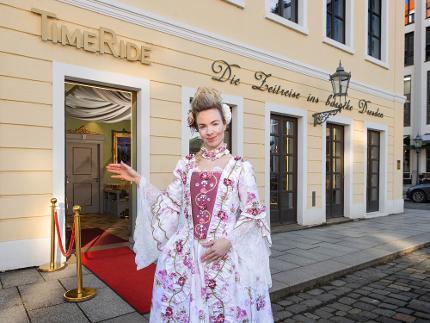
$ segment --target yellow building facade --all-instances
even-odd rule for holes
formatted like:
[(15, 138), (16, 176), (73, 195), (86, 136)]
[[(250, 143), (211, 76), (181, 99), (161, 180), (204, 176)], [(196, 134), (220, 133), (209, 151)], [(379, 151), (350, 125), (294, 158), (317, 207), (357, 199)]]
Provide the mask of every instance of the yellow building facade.
[[(133, 165), (158, 187), (163, 188), (173, 179), (171, 172), (179, 158), (189, 153), (190, 132), (186, 125), (186, 116), (191, 98), (199, 86), (215, 87), (222, 92), (224, 101), (232, 108), (231, 149), (233, 154), (243, 156), (253, 163), (261, 197), (267, 205), (272, 227), (290, 223), (305, 225), (321, 224), (334, 217), (365, 218), (403, 212), (402, 182), (403, 102), (403, 1), (381, 0), (380, 51), (378, 59), (368, 53), (368, 1), (346, 0), (343, 14), (344, 26), (343, 39), (340, 43), (327, 35), (329, 1), (299, 1), (294, 23), (273, 11), (273, 1), (230, 0), (175, 1), (101, 0), (1, 0), (0, 5), (0, 271), (38, 265), (48, 261), (50, 234), (50, 198), (57, 197), (60, 217), (64, 218), (66, 198), (66, 136), (65, 95), (68, 83), (128, 91), (133, 96), (133, 114), (131, 125)], [(346, 71), (351, 71), (352, 76), (346, 102), (339, 113), (320, 125), (314, 125), (314, 114), (335, 108), (329, 77), (341, 61)], [(110, 143), (103, 148), (110, 151)]]

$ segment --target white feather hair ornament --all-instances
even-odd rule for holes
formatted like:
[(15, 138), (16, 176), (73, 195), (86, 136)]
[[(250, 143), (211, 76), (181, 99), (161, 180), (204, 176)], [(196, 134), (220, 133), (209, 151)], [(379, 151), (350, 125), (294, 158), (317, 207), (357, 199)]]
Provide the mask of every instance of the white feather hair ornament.
[(227, 125), (231, 122), (232, 116), (230, 106), (224, 103), (223, 102), (222, 107), (224, 118), (225, 120)]

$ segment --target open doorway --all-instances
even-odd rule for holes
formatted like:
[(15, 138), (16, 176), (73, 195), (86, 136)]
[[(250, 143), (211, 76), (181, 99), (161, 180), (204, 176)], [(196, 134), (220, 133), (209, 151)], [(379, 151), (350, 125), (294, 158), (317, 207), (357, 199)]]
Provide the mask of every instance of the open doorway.
[[(82, 246), (84, 250), (97, 250), (128, 245), (132, 230), (131, 215), (133, 206), (132, 201), (133, 192), (129, 183), (113, 179), (105, 170), (106, 165), (113, 162), (123, 162), (135, 168), (136, 162), (136, 92), (101, 85), (66, 80), (64, 85), (65, 95), (65, 180), (66, 208), (67, 214), (71, 215), (73, 206), (77, 205), (81, 206)], [(67, 216), (67, 229), (70, 230), (73, 222), (72, 216)]]

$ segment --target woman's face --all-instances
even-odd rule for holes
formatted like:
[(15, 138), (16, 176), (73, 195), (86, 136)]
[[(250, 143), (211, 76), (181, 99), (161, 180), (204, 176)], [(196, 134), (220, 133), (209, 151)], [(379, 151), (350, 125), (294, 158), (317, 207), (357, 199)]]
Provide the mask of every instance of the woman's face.
[(210, 150), (217, 148), (224, 140), (224, 133), (226, 129), (226, 125), (223, 123), (221, 115), (219, 111), (215, 108), (203, 111), (197, 114), (196, 120), (199, 133), (203, 141), (203, 145)]

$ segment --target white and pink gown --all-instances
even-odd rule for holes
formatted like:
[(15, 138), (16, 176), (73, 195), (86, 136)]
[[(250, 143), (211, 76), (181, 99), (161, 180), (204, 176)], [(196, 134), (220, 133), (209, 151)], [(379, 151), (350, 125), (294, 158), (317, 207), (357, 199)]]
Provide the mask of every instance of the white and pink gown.
[[(193, 154), (178, 161), (174, 173), (175, 179), (162, 193), (142, 179), (138, 189), (138, 213), (134, 235), (137, 269), (146, 267), (158, 259), (154, 281), (150, 322), (259, 322), (264, 323), (273, 322), (269, 292), (271, 281), (269, 260), (271, 241), (269, 228), (266, 221), (265, 207), (259, 203), (256, 181), (251, 164), (239, 157), (232, 157), (223, 170), (216, 168), (210, 172), (198, 170)], [(230, 250), (221, 260), (206, 264), (199, 259), (208, 250), (201, 245), (202, 241), (218, 240), (222, 238), (230, 239), (232, 246)]]

